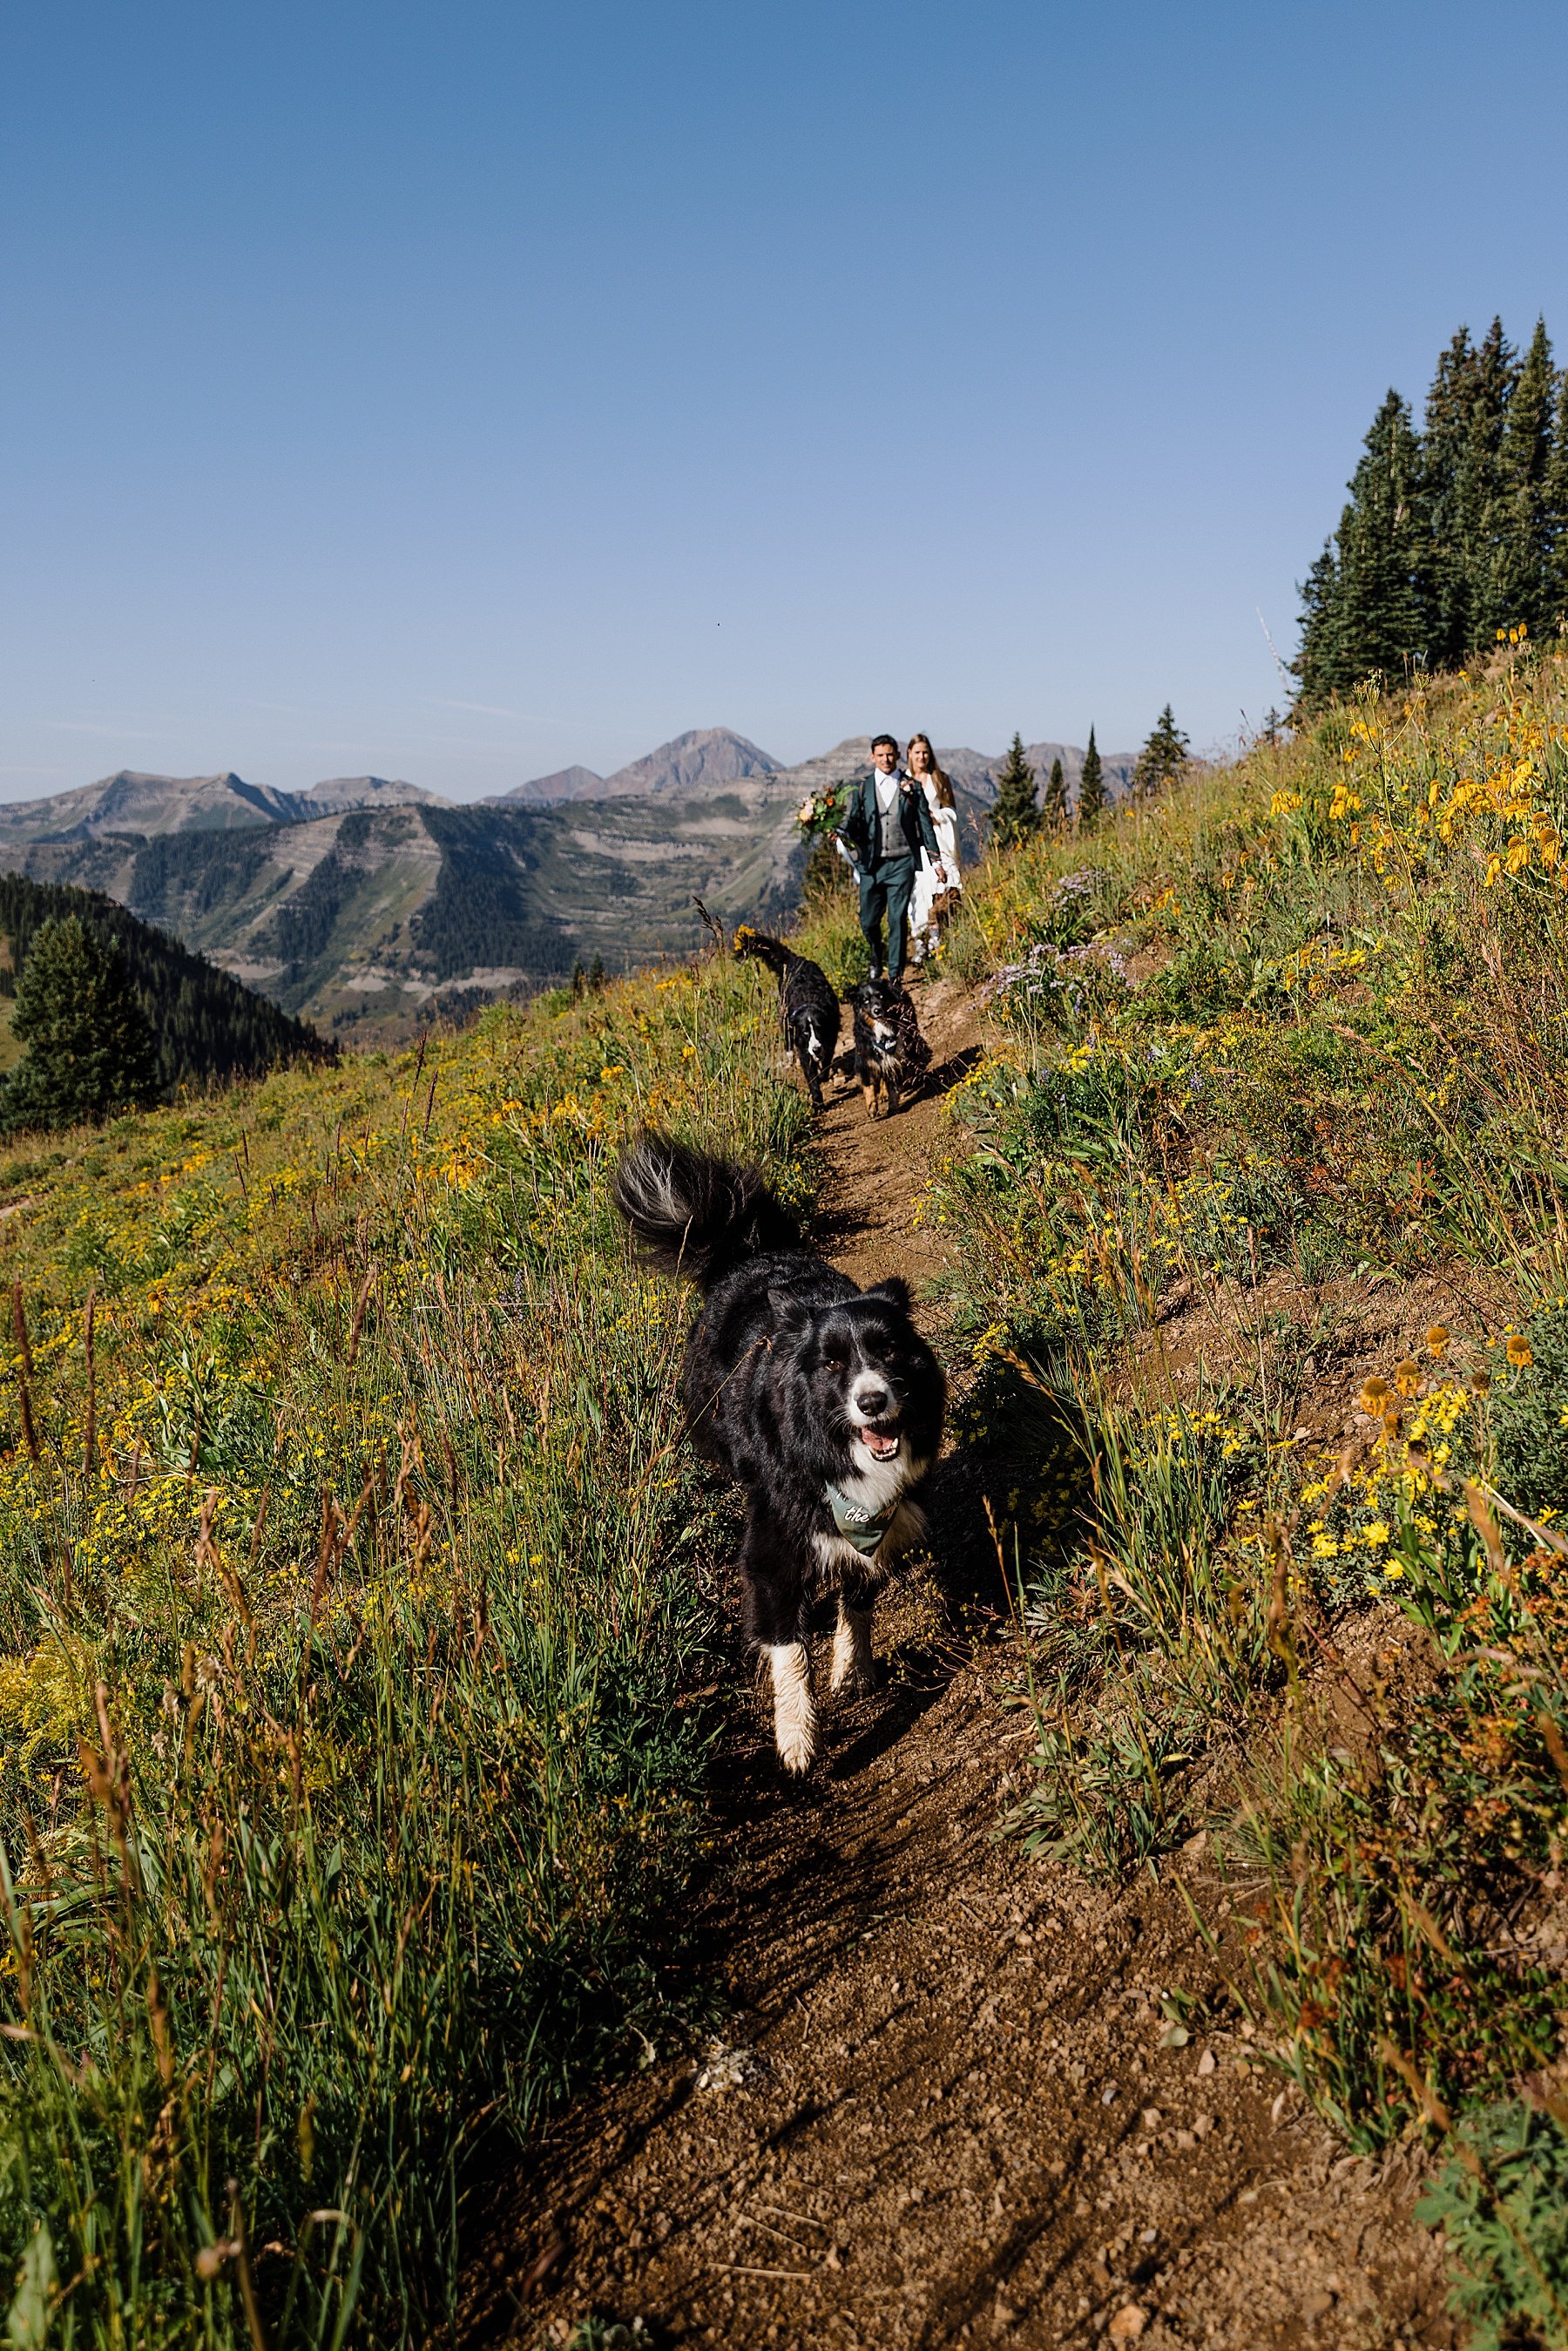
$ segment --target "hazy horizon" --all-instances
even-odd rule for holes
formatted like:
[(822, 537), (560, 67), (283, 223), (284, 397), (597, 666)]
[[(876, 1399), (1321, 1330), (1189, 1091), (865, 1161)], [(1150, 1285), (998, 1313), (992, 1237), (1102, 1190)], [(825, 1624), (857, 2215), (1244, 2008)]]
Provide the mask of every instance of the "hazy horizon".
[[(302, 783), (278, 786), (274, 777), (241, 768), (233, 762), (180, 771), (140, 768), (125, 761), (35, 793), (0, 791), (0, 806), (50, 798), (73, 789), (84, 789), (109, 781), (120, 773), (151, 775), (185, 783), (233, 773), (246, 784), (304, 793), (323, 784), (370, 776), (438, 793), (440, 788), (413, 774), (389, 776), (364, 767), (341, 768), (330, 776), (315, 776)], [(863, 726), (847, 730), (793, 759), (785, 759), (770, 746), (737, 727), (727, 731), (743, 737), (786, 770), (835, 749), (842, 743), (880, 729)], [(938, 744), (939, 750), (967, 749), (987, 758), (1001, 759), (1012, 739), (1010, 733), (1005, 742)], [(566, 760), (535, 776), (516, 778), (518, 785), (545, 780), (548, 777), (588, 766), (588, 762)], [(621, 764), (621, 769), (667, 747), (684, 734), (705, 729), (681, 729), (658, 745), (649, 744)], [(512, 786), (501, 786), (490, 793), (441, 794), (459, 804), (504, 795)], [(1112, 761), (1132, 756), (1137, 746), (1100, 743), (1102, 755)], [(1044, 734), (1026, 737), (1027, 745), (1060, 741), (1066, 747), (1070, 738)], [(594, 770), (603, 780), (609, 781), (620, 768)], [(712, 722), (713, 732), (723, 728), (724, 721)], [(1070, 747), (1082, 751), (1083, 744)]]

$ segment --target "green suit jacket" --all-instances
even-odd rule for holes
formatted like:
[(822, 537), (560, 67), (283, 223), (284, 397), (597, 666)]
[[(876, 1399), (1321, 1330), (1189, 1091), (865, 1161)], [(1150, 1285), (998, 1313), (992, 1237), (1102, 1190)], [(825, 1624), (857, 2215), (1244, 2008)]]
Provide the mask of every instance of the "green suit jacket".
[(884, 841), (882, 821), (876, 797), (877, 770), (868, 770), (853, 782), (848, 810), (839, 833), (862, 868), (874, 871), (884, 860), (906, 857), (917, 858), (923, 848), (938, 862), (941, 853), (924, 792), (907, 774), (902, 778), (889, 840)]

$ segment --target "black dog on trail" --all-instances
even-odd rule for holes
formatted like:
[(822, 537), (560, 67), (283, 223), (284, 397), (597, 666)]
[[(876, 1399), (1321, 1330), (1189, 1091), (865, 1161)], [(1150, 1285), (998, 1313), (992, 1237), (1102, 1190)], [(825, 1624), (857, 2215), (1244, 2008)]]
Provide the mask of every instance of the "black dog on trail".
[(880, 1096), (886, 1092), (888, 1116), (898, 1113), (902, 1096), (913, 1091), (930, 1061), (930, 1048), (919, 1031), (917, 1011), (907, 992), (884, 979), (870, 978), (852, 989), (849, 998), (853, 1012), (854, 1067), (870, 1117), (877, 1117)]
[(798, 1060), (811, 1101), (816, 1109), (824, 1108), (823, 1082), (832, 1067), (836, 1051), (841, 1015), (840, 1001), (819, 965), (796, 954), (781, 939), (742, 926), (735, 934), (734, 951), (738, 957), (753, 957), (769, 967), (778, 981), (781, 1023)]
[(688, 1339), (682, 1384), (687, 1425), (699, 1451), (744, 1489), (749, 1508), (741, 1556), (748, 1635), (765, 1651), (772, 1669), (776, 1747), (787, 1771), (804, 1773), (815, 1753), (816, 1719), (806, 1638), (812, 1600), (835, 1591), (839, 1604), (828, 1687), (870, 1681), (872, 1605), (895, 1558), (922, 1536), (925, 1520), (916, 1498), (938, 1451), (945, 1402), (944, 1375), (910, 1320), (907, 1285), (894, 1278), (864, 1291), (803, 1242), (798, 1227), (757, 1171), (700, 1154), (651, 1132), (624, 1152), (614, 1184), (617, 1205), (648, 1257), (664, 1270), (693, 1280), (705, 1301)]

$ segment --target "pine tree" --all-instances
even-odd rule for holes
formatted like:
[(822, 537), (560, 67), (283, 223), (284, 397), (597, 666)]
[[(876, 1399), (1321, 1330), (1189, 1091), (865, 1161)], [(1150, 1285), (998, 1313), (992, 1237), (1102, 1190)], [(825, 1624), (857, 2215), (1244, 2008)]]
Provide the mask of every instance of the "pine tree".
[(1315, 560), (1304, 583), (1297, 583), (1302, 610), (1300, 643), (1293, 667), (1300, 683), (1300, 701), (1309, 708), (1326, 701), (1334, 692), (1340, 673), (1339, 635), (1338, 569), (1331, 538)]
[(1427, 657), (1428, 633), (1415, 583), (1419, 548), (1417, 511), (1420, 453), (1406, 402), (1391, 390), (1368, 433), (1338, 533), (1336, 687), (1343, 691), (1376, 674), (1392, 682)]
[(1054, 758), (1043, 795), (1042, 817), (1044, 824), (1053, 833), (1061, 833), (1066, 830), (1069, 815), (1068, 795), (1062, 759), (1059, 755)]
[(1405, 402), (1391, 389), (1368, 432), (1332, 550), (1326, 547), (1303, 591), (1303, 632), (1296, 666), (1303, 681), (1303, 702), (1310, 706), (1375, 674), (1395, 679), (1426, 657), (1428, 632), (1415, 579), (1423, 545), (1417, 516), (1420, 484), (1420, 450)]
[(1543, 319), (1540, 319), (1507, 404), (1498, 459), (1498, 489), (1490, 538), (1488, 578), (1482, 608), (1494, 622), (1494, 632), (1523, 623), (1532, 636), (1541, 636), (1555, 611), (1553, 572), (1554, 533), (1548, 504), (1548, 484), (1552, 460), (1552, 410), (1557, 381)]
[(1568, 613), (1568, 369), (1561, 374), (1551, 451), (1548, 458), (1543, 496), (1548, 569), (1546, 616), (1547, 627), (1555, 627)]
[(1463, 326), (1440, 356), (1425, 408), (1419, 485), (1421, 545), (1416, 583), (1423, 610), (1429, 663), (1438, 669), (1454, 669), (1462, 664), (1469, 640), (1473, 596), (1468, 553), (1479, 517), (1471, 512), (1470, 411), (1476, 395), (1478, 358)]
[(1096, 828), (1106, 804), (1102, 759), (1096, 746), (1095, 728), (1092, 724), (1080, 778), (1077, 820), (1080, 831), (1091, 831)]
[(1496, 319), (1476, 351), (1459, 488), (1462, 559), (1469, 585), (1469, 622), (1464, 653), (1490, 653), (1499, 632), (1511, 624), (1498, 599), (1501, 548), (1506, 533), (1507, 497), (1502, 455), (1508, 413), (1520, 374), (1520, 364), (1503, 332), (1501, 319)]
[(112, 1110), (149, 1099), (156, 1090), (156, 1057), (151, 1023), (132, 986), (117, 940), (99, 938), (75, 916), (47, 921), (34, 936), (17, 982), (12, 1032), (28, 1050), (0, 1094), (0, 1121), (6, 1128), (53, 1128), (101, 1119)]
[(1035, 772), (1025, 759), (1020, 733), (1015, 733), (1002, 766), (996, 778), (996, 794), (987, 819), (992, 845), (1002, 848), (1014, 847), (1040, 832), (1043, 814), (1035, 799)]
[(1189, 737), (1176, 726), (1172, 706), (1168, 702), (1140, 753), (1134, 770), (1133, 789), (1136, 798), (1153, 797), (1177, 778), (1189, 756)]

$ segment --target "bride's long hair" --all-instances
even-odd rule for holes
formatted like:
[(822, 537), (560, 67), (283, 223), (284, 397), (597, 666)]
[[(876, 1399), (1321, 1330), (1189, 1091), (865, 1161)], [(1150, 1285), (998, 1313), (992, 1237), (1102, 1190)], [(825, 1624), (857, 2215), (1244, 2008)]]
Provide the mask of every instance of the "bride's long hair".
[(929, 780), (934, 784), (939, 804), (948, 810), (957, 807), (951, 779), (939, 764), (929, 737), (921, 731), (910, 736), (906, 755), (907, 761), (916, 744), (923, 745), (929, 763), (929, 777), (919, 777), (915, 779), (922, 783)]

